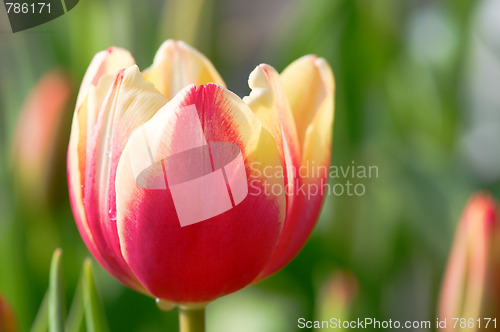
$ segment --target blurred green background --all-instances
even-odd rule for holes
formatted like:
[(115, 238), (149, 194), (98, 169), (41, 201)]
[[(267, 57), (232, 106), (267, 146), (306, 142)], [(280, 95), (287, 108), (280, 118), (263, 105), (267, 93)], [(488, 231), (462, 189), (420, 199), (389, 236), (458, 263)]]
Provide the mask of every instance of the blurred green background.
[[(357, 291), (346, 315), (351, 318), (372, 317), (382, 320), (434, 320), (440, 283), (455, 227), (467, 198), (478, 189), (487, 189), (500, 199), (500, 109), (500, 2), (493, 0), (436, 1), (426, 0), (275, 0), (111, 1), (82, 0), (75, 8), (62, 17), (38, 27), (14, 34), (10, 32), (4, 9), (0, 11), (0, 185), (0, 291), (16, 311), (21, 331), (28, 331), (47, 288), (50, 257), (56, 247), (62, 247), (68, 304), (76, 286), (83, 258), (89, 255), (77, 231), (69, 206), (64, 166), (70, 119), (73, 109), (68, 107), (53, 163), (54, 174), (43, 188), (31, 188), (20, 180), (12, 146), (17, 122), (26, 97), (43, 74), (60, 67), (70, 75), (75, 93), (94, 54), (113, 45), (129, 49), (142, 70), (149, 66), (161, 42), (168, 38), (184, 39), (211, 59), (231, 90), (242, 96), (248, 94), (247, 76), (258, 63), (268, 63), (280, 71), (293, 60), (305, 54), (314, 53), (327, 59), (334, 71), (336, 80), (336, 108), (332, 166), (377, 166), (379, 175), (370, 179), (335, 178), (332, 183), (361, 183), (366, 189), (364, 195), (328, 195), (320, 220), (305, 248), (286, 268), (265, 281), (219, 300), (208, 306), (208, 331), (245, 331), (274, 332), (298, 330), (297, 319), (318, 319), (323, 285), (336, 271), (348, 271), (357, 281)], [(151, 299), (128, 290), (94, 264), (99, 288), (111, 331), (174, 331), (178, 330), (176, 310), (161, 313)]]

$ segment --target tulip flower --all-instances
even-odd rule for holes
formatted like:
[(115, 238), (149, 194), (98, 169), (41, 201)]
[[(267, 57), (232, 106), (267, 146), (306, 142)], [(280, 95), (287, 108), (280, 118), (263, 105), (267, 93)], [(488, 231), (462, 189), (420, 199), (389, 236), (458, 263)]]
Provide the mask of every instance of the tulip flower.
[[(500, 278), (500, 222), (497, 205), (492, 197), (484, 193), (479, 193), (471, 198), (466, 207), (458, 226), (443, 281), (440, 296), (438, 318), (442, 322), (446, 319), (446, 324), (442, 323), (442, 329), (448, 331), (495, 329), (497, 322), (487, 320), (497, 318), (500, 311), (500, 287), (498, 282)], [(453, 318), (464, 319), (457, 321)]]
[(46, 203), (48, 195), (55, 186), (59, 174), (54, 166), (58, 164), (56, 160), (63, 158), (64, 149), (60, 143), (64, 126), (69, 117), (64, 115), (70, 108), (70, 102), (72, 94), (72, 84), (67, 75), (62, 70), (54, 70), (44, 75), (31, 91), (22, 108), (13, 140), (12, 149), (12, 168), (19, 186), (23, 194), (29, 196), (30, 201), (35, 202)]
[(13, 311), (9, 305), (4, 298), (3, 298), (0, 293), (0, 331), (3, 332), (14, 332), (18, 330), (17, 327), (15, 316)]
[[(307, 172), (300, 169), (329, 165), (333, 109), (333, 75), (326, 61), (315, 56), (305, 56), (290, 65), (280, 74), (269, 65), (259, 65), (249, 76), (251, 94), (242, 99), (226, 88), (222, 79), (208, 59), (183, 42), (168, 40), (160, 47), (150, 68), (140, 72), (129, 52), (119, 48), (111, 48), (96, 55), (87, 70), (80, 89), (73, 121), (68, 153), (68, 177), (71, 202), (78, 228), (89, 250), (108, 272), (130, 288), (159, 299), (177, 304), (182, 308), (202, 307), (216, 298), (238, 290), (277, 271), (293, 258), (304, 244), (316, 222), (325, 191), (304, 192), (303, 186), (322, 188), (326, 180), (326, 171)], [(301, 186), (303, 191), (291, 190)]]

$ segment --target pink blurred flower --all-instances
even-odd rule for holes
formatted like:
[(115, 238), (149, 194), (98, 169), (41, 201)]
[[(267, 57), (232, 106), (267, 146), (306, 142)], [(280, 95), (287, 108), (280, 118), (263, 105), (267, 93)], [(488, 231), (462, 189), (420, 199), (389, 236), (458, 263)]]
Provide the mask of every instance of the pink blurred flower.
[(15, 315), (13, 311), (3, 296), (0, 293), (0, 332), (14, 332), (18, 331)]
[[(482, 318), (496, 318), (500, 312), (500, 229), (498, 209), (498, 205), (492, 197), (484, 193), (478, 193), (469, 200), (458, 225), (441, 288), (438, 313), (440, 319), (447, 318), (447, 331), (471, 330), (481, 330), (485, 328), (486, 321)], [(465, 329), (458, 324), (454, 327), (453, 318), (463, 318), (475, 320), (474, 329), (467, 325)], [(477, 318), (481, 320), (481, 329), (477, 322)], [(489, 328), (493, 328), (494, 324), (490, 322)]]
[(43, 76), (31, 91), (23, 106), (14, 135), (12, 145), (12, 168), (23, 193), (36, 201), (46, 202), (49, 191), (54, 189), (54, 181), (61, 173), (57, 168), (57, 160), (61, 158), (64, 153), (63, 146), (65, 140), (61, 139), (64, 134), (65, 120), (69, 120), (67, 113), (70, 103), (72, 92), (71, 82), (67, 75), (61, 70), (54, 70)]
[[(330, 276), (325, 282), (321, 288), (317, 296), (317, 307), (318, 313), (317, 318), (321, 327), (322, 321), (328, 321), (328, 323), (332, 323), (330, 318), (335, 318), (344, 321), (350, 319), (351, 310), (354, 299), (357, 297), (359, 287), (357, 278), (352, 273), (345, 271), (337, 271)], [(342, 330), (342, 327), (338, 321), (337, 322), (339, 324), (338, 329)], [(326, 331), (328, 328), (324, 328)]]

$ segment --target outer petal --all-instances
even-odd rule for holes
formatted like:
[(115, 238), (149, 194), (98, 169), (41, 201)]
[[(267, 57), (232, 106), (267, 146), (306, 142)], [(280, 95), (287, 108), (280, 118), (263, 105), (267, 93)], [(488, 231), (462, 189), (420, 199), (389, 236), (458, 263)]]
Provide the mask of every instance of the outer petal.
[[(300, 164), (300, 148), (295, 123), (291, 112), (286, 93), (282, 85), (279, 74), (269, 65), (261, 64), (249, 75), (249, 85), (252, 90), (249, 96), (243, 98), (262, 123), (263, 127), (270, 132), (276, 142), (282, 163), (281, 164), (284, 171), (287, 186), (293, 186), (296, 178), (296, 170)], [(293, 199), (293, 196), (289, 196), (286, 201)], [(287, 206), (291, 206), (291, 202), (287, 202)]]
[[(100, 262), (105, 262), (95, 243), (94, 238), (88, 225), (83, 199), (84, 193), (85, 176), (87, 160), (87, 140), (91, 137), (101, 106), (105, 99), (109, 86), (111, 86), (119, 70), (133, 65), (134, 61), (128, 51), (118, 48), (109, 48), (108, 50), (100, 52), (94, 57), (85, 75), (81, 85), (73, 118), (67, 158), (67, 166), (69, 190), (70, 199), (77, 226), (82, 237), (87, 246), (92, 253)], [(101, 88), (97, 88), (100, 82)], [(105, 266), (108, 264), (101, 263)]]
[(161, 45), (156, 55), (153, 64), (150, 68), (144, 71), (144, 79), (153, 83), (158, 90), (169, 100), (173, 98), (178, 92), (188, 85), (193, 84), (202, 85), (200, 84), (214, 83), (221, 86), (225, 86), (222, 79), (210, 61), (203, 55), (193, 48), (181, 41), (168, 40)]
[[(233, 292), (249, 284), (259, 273), (271, 256), (282, 228), (285, 215), (285, 199), (283, 178), (268, 179), (263, 177), (263, 166), (278, 167), (281, 163), (275, 142), (248, 107), (241, 99), (229, 91), (213, 84), (202, 86), (188, 86), (163, 108), (149, 121), (132, 135), (125, 148), (117, 170), (116, 184), (118, 215), (118, 227), (123, 256), (139, 280), (151, 293), (160, 298), (183, 304), (208, 301), (220, 296)], [(219, 172), (217, 142), (223, 142), (237, 147), (243, 157), (241, 166), (236, 172), (226, 168), (227, 189), (211, 185), (207, 196), (200, 196), (200, 192), (207, 192), (207, 187), (201, 185), (190, 191), (186, 190), (183, 203), (197, 213), (205, 213), (225, 199), (225, 190), (229, 190), (233, 198), (229, 209), (208, 219), (182, 227), (178, 201), (174, 201), (178, 184), (183, 186), (197, 176), (211, 176)], [(210, 161), (204, 160), (202, 154), (189, 154), (194, 151), (201, 151), (207, 142), (210, 147)], [(137, 173), (141, 162), (152, 171), (139, 180)], [(235, 173), (246, 175), (247, 181), (234, 186)], [(170, 172), (179, 160), (184, 168), (175, 173)], [(236, 199), (246, 187), (249, 193), (241, 200)]]
[(333, 102), (334, 84), (332, 71), (325, 60), (314, 56), (306, 56), (297, 60), (287, 67), (281, 75), (281, 80), (287, 95), (295, 122), (302, 154), (299, 172), (300, 177), (297, 185), (294, 190), (294, 198), (292, 206), (287, 212), (287, 216), (283, 231), (274, 255), (259, 278), (264, 278), (280, 269), (290, 261), (300, 250), (309, 236), (317, 220), (324, 197), (324, 187), (327, 181), (328, 169), (330, 162), (331, 139), (333, 119)]
[(108, 50), (102, 51), (96, 54), (90, 64), (82, 81), (77, 100), (76, 107), (77, 111), (85, 99), (91, 86), (96, 87), (103, 76), (109, 75), (114, 76), (122, 69), (127, 68), (135, 64), (134, 59), (128, 51), (124, 49), (115, 47), (108, 48)]
[[(138, 290), (142, 289), (125, 262), (121, 254), (116, 227), (116, 212), (114, 179), (119, 158), (129, 136), (135, 128), (150, 119), (152, 115), (166, 103), (166, 99), (149, 83), (144, 82), (137, 67), (133, 66), (119, 72), (111, 86), (107, 78), (102, 78), (97, 87), (89, 87), (88, 97), (82, 104), (75, 117), (68, 157), (68, 169), (72, 204), (81, 234), (92, 253), (109, 272), (128, 286)], [(96, 121), (91, 127), (90, 109), (100, 107)]]
[[(333, 75), (331, 69), (326, 61), (313, 55), (307, 55), (295, 61), (286, 68), (281, 75), (281, 78), (288, 97), (297, 128), (299, 140), (304, 147), (310, 142), (314, 129), (318, 130), (322, 138), (315, 143), (321, 143), (320, 150), (331, 145), (331, 132), (333, 121), (333, 102), (334, 84)], [(320, 151), (323, 156), (325, 151)], [(306, 149), (303, 153), (307, 154)]]

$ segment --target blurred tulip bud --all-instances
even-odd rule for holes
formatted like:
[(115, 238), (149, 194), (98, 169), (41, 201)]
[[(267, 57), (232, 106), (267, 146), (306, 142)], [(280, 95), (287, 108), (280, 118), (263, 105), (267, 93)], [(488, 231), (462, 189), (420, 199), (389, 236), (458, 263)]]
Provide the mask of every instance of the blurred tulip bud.
[(32, 203), (46, 203), (51, 199), (57, 190), (61, 192), (60, 188), (65, 178), (64, 168), (60, 166), (64, 160), (67, 131), (69, 127), (69, 106), (71, 101), (72, 89), (71, 82), (67, 75), (61, 70), (55, 70), (43, 76), (31, 91), (22, 108), (13, 139), (11, 148), (12, 162), (12, 171), (22, 195), (30, 199)]
[[(486, 328), (486, 318), (500, 318), (500, 228), (498, 210), (498, 206), (492, 197), (484, 193), (478, 193), (469, 200), (458, 225), (441, 288), (438, 317), (441, 321), (446, 318), (446, 326), (445, 331), (460, 331), (465, 330), (469, 331), (482, 330)], [(464, 318), (464, 321), (458, 321), (456, 325), (453, 318)], [(490, 322), (488, 329), (495, 329), (494, 323)]]
[(18, 330), (17, 327), (15, 316), (13, 311), (8, 304), (1, 294), (0, 295), (0, 332), (14, 332)]
[[(72, 207), (80, 233), (93, 255), (112, 275), (131, 288), (163, 300), (187, 306), (198, 307), (216, 298), (238, 290), (279, 270), (297, 254), (308, 238), (317, 220), (325, 193), (323, 189), (330, 160), (334, 83), (331, 69), (325, 60), (314, 56), (306, 56), (295, 61), (280, 74), (272, 66), (260, 65), (249, 76), (250, 95), (242, 99), (226, 88), (220, 76), (208, 59), (185, 43), (169, 40), (160, 47), (150, 68), (140, 72), (128, 50), (114, 48), (98, 53), (90, 65), (81, 85), (74, 116), (68, 153), (68, 180)], [(299, 172), (299, 167), (318, 167), (314, 172)]]
[[(356, 277), (349, 272), (340, 271), (331, 275), (323, 285), (317, 297), (317, 316), (316, 320), (320, 322), (320, 328), (315, 330), (324, 331), (322, 330), (329, 331), (332, 323), (337, 322), (336, 330), (343, 330), (342, 326), (339, 322), (339, 320), (343, 321), (351, 319), (350, 318), (352, 304), (358, 293), (358, 283)], [(321, 322), (327, 322), (331, 325), (327, 327), (325, 323), (322, 329), (321, 327)], [(331, 321), (332, 317), (337, 321)]]

